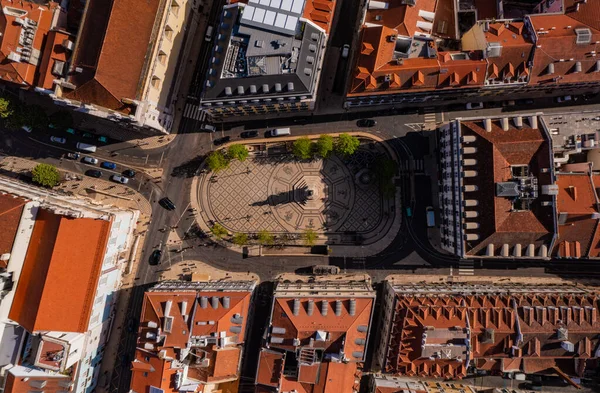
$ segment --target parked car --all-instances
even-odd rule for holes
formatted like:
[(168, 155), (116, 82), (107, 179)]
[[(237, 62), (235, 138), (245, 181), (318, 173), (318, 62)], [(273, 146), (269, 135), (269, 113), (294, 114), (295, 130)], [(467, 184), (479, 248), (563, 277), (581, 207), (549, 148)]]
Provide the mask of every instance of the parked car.
[(112, 181), (123, 184), (127, 184), (129, 180), (129, 179), (123, 176), (117, 175), (112, 175), (110, 178)]
[(32, 128), (31, 126), (23, 125), (21, 128), (26, 132), (30, 133), (31, 131), (32, 133)]
[(337, 266), (331, 265), (314, 265), (311, 267), (312, 273), (313, 274), (318, 275), (339, 274), (341, 269)]
[(480, 102), (476, 102), (474, 103), (470, 102), (466, 104), (466, 109), (471, 110), (482, 109), (484, 105)]
[(556, 98), (556, 102), (558, 103), (562, 103), (572, 101), (573, 99), (574, 98), (570, 95), (564, 95), (566, 96), (561, 96)]
[(51, 142), (62, 144), (65, 144), (67, 140), (66, 139), (61, 137), (51, 136), (50, 139)]
[(80, 158), (80, 154), (78, 153), (67, 153), (66, 156), (66, 158), (74, 160), (76, 160)]
[(100, 136), (96, 139), (100, 142), (103, 143), (108, 143), (108, 139), (104, 136)]
[(201, 127), (202, 130), (210, 132), (216, 132), (216, 127), (210, 124), (203, 124)]
[(377, 123), (377, 121), (373, 119), (361, 119), (356, 122), (358, 127), (372, 127), (376, 125)]
[(349, 54), (349, 50), (350, 48), (349, 44), (344, 44), (342, 49), (342, 53), (341, 54), (342, 58), (347, 58)]
[(100, 178), (102, 176), (102, 172), (100, 170), (90, 169), (85, 172), (85, 175), (96, 178)]
[(82, 134), (82, 137), (85, 138), (93, 138), (94, 136), (93, 134), (86, 132)]
[(287, 136), (291, 135), (291, 129), (289, 128), (277, 128), (275, 129), (267, 130), (265, 134), (266, 137), (274, 137)]
[(516, 105), (516, 101), (514, 100), (506, 100), (508, 101), (503, 101), (502, 106), (505, 107), (509, 107), (514, 106)]
[(116, 169), (117, 165), (116, 164), (111, 162), (107, 162), (105, 161), (100, 164), (101, 167), (107, 169), (112, 170)]
[(159, 204), (164, 208), (168, 210), (175, 210), (176, 208), (175, 204), (167, 197), (165, 197), (159, 200)]
[(67, 128), (66, 131), (68, 133), (72, 135), (76, 135), (76, 133), (75, 129), (71, 128)]
[(85, 155), (81, 161), (84, 163), (92, 165), (97, 165), (99, 161), (99, 160), (93, 157), (86, 156)]
[(161, 260), (162, 255), (162, 251), (157, 249), (153, 251), (149, 258), (149, 264), (154, 266), (159, 264)]
[(258, 131), (254, 130), (252, 131), (246, 131), (241, 133), (240, 136), (242, 138), (253, 138), (258, 136)]
[(134, 178), (136, 174), (136, 172), (135, 171), (131, 169), (128, 169), (124, 171), (123, 170), (122, 175), (128, 178)]
[(224, 137), (215, 139), (213, 142), (215, 146), (218, 146), (226, 143), (230, 141), (231, 137), (230, 136), (226, 136)]

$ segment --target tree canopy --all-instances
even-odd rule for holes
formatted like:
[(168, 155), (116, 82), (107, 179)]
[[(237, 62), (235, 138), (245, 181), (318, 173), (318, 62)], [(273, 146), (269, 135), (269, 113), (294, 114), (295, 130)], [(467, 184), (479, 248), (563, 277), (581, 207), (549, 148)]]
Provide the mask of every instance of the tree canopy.
[(209, 168), (212, 172), (218, 172), (225, 169), (229, 166), (229, 160), (221, 150), (217, 150), (210, 153), (206, 160), (207, 164)]
[(297, 158), (302, 159), (310, 159), (312, 156), (312, 144), (311, 140), (307, 137), (302, 137), (294, 141), (293, 146), (293, 153)]
[(33, 168), (32, 173), (32, 178), (33, 182), (45, 187), (55, 187), (60, 181), (60, 174), (56, 167), (50, 164), (40, 163)]
[(334, 138), (329, 135), (321, 135), (317, 141), (315, 145), (316, 154), (322, 158), (328, 158), (331, 154), (334, 149)]
[(249, 154), (249, 153), (245, 145), (237, 144), (235, 144), (228, 147), (228, 155), (230, 158), (239, 160), (241, 162), (245, 161)]
[(338, 138), (335, 147), (337, 153), (344, 156), (350, 156), (354, 154), (357, 150), (360, 144), (360, 142), (358, 138), (354, 136), (350, 135), (346, 133), (341, 133)]

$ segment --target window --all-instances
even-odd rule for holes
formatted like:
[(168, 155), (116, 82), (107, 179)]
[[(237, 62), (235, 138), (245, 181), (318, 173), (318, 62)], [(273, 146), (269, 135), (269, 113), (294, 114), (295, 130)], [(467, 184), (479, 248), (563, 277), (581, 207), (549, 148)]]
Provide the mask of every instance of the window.
[(144, 372), (143, 375), (144, 377), (148, 377), (148, 372)]
[(168, 40), (172, 40), (173, 36), (173, 29), (169, 26), (167, 25), (165, 28), (165, 35)]
[(180, 7), (177, 1), (173, 0), (171, 4), (171, 12), (176, 16), (178, 16)]
[(156, 77), (158, 76), (153, 76), (151, 82), (151, 84), (153, 88), (158, 89), (160, 86), (160, 78)]
[(158, 59), (159, 63), (163, 65), (166, 65), (167, 58), (167, 54), (161, 50), (160, 52), (159, 50)]

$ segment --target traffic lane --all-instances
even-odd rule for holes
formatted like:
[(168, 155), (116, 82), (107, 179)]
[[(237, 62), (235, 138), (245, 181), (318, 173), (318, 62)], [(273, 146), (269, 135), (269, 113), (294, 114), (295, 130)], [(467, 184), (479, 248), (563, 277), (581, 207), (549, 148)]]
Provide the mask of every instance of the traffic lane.
[(134, 178), (127, 178), (128, 182), (125, 184), (111, 180), (112, 175), (124, 177), (120, 169), (113, 170), (101, 167), (100, 165), (89, 164), (81, 161), (81, 159), (77, 160), (63, 159), (59, 161), (58, 166), (64, 169), (84, 174), (89, 170), (99, 170), (102, 174), (99, 179), (112, 181), (118, 184), (122, 184), (136, 190), (140, 190), (142, 185), (146, 183), (146, 179), (137, 172)]

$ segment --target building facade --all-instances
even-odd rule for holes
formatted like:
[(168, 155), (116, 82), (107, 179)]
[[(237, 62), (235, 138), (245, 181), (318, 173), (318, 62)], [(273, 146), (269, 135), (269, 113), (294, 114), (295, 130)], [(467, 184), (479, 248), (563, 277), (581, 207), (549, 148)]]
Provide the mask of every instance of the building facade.
[[(99, 367), (110, 332), (121, 276), (128, 257), (139, 212), (93, 204), (85, 200), (66, 196), (6, 179), (0, 179), (0, 207), (11, 214), (2, 217), (7, 230), (2, 237), (2, 259), (1, 270), (3, 289), (0, 304), (0, 365), (5, 371), (3, 383), (5, 392), (11, 385), (15, 389), (49, 389), (64, 390), (66, 384), (74, 393), (92, 392), (98, 380)], [(36, 375), (30, 384), (24, 375)]]
[(597, 333), (600, 326), (597, 316), (598, 297), (592, 289), (563, 285), (541, 285), (477, 283), (417, 284), (394, 283), (393, 277), (386, 285), (383, 303), (381, 333), (374, 361), (384, 373), (407, 376), (458, 379), (473, 375), (516, 372), (527, 374), (557, 374), (567, 380), (572, 376), (581, 377), (592, 368), (599, 355)]
[(199, 104), (188, 104), (184, 116), (200, 119), (208, 115), (215, 120), (231, 116), (273, 113), (306, 111), (314, 108), (325, 50), (336, 4), (333, 0), (318, 1), (310, 0), (300, 0), (266, 1), (251, 0), (246, 2), (233, 1), (224, 7), (219, 25), (214, 28), (214, 44), (202, 90), (197, 92)]
[(264, 344), (260, 351), (256, 377), (257, 391), (288, 393), (292, 392), (313, 393), (324, 391), (357, 392), (362, 374), (362, 364), (365, 360), (375, 301), (375, 294), (368, 279), (362, 282), (320, 281), (312, 283), (278, 283), (275, 289), (270, 319), (267, 328)]
[(231, 389), (237, 391), (248, 326), (253, 312), (251, 304), (256, 283), (255, 281), (194, 281), (190, 282), (176, 281), (164, 281), (145, 293), (138, 335), (138, 340), (135, 358), (132, 363), (131, 392), (143, 393), (157, 389), (167, 392), (207, 392)]

